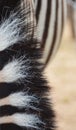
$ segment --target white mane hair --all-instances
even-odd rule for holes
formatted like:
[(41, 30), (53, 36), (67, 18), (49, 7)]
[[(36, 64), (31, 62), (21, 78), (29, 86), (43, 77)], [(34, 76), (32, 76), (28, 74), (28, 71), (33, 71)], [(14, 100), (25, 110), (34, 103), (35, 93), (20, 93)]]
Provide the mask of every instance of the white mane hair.
[(44, 77), (43, 78), (43, 73), (41, 67), (41, 63), (38, 62), (41, 57), (39, 48), (36, 46), (41, 43), (39, 43), (37, 38), (36, 37), (36, 24), (32, 9), (29, 1), (25, 0), (25, 4), (24, 8), (22, 7), (23, 6), (15, 8), (12, 12), (11, 11), (8, 17), (1, 21), (0, 28), (0, 66), (1, 64), (0, 73), (0, 105), (1, 109), (0, 124), (2, 128), (2, 130), (28, 130), (54, 130), (55, 128), (55, 124), (54, 119), (55, 117), (53, 109), (52, 111), (52, 106), (49, 101), (48, 96), (49, 86), (48, 88), (47, 83)]

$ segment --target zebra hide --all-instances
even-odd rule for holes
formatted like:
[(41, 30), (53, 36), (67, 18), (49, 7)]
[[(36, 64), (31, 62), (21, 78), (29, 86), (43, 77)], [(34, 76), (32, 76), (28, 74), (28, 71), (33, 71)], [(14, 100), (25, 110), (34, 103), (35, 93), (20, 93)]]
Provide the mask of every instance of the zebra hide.
[(19, 6), (8, 14), (10, 15), (1, 20), (0, 27), (0, 129), (3, 130), (54, 130), (55, 128), (55, 116), (54, 112), (52, 108), (52, 103), (50, 103), (50, 101), (48, 97), (49, 91), (50, 90), (47, 84), (47, 82), (43, 76), (43, 73), (41, 69), (41, 63), (39, 63), (39, 60), (41, 56), (38, 46), (39, 43), (36, 37), (36, 26), (34, 23), (34, 17), (30, 4), (28, 0), (26, 0), (25, 9), (21, 9)]

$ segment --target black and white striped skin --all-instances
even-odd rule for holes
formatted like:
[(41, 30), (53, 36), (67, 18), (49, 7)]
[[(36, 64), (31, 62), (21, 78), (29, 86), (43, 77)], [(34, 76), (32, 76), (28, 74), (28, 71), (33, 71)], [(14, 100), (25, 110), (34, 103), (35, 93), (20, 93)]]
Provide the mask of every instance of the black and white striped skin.
[[(28, 0), (25, 0), (25, 9), (20, 9), (20, 7), (19, 6), (15, 8), (14, 7), (14, 11), (10, 8), (11, 12), (5, 18), (1, 20), (0, 27), (0, 130), (50, 130), (54, 130), (55, 128), (55, 115), (53, 110), (52, 109), (52, 105), (49, 100), (47, 96), (48, 96), (49, 86), (48, 88), (47, 83), (42, 74), (42, 70), (40, 68), (41, 64), (36, 60), (41, 58), (40, 53), (38, 48), (36, 47), (39, 43), (36, 37), (36, 28), (34, 24), (34, 18), (32, 18), (33, 14), (30, 4)], [(11, 7), (10, 3), (9, 7)], [(15, 7), (16, 5), (13, 6)]]
[(52, 58), (55, 54), (57, 51), (59, 47), (62, 36), (65, 23), (66, 19), (66, 10), (67, 6), (66, 4), (66, 0), (32, 0), (33, 2), (33, 4), (35, 11), (36, 18), (38, 31), (38, 38), (40, 38), (41, 44), (41, 50), (43, 50), (43, 62), (45, 65), (45, 67), (48, 63), (51, 58), (52, 60)]

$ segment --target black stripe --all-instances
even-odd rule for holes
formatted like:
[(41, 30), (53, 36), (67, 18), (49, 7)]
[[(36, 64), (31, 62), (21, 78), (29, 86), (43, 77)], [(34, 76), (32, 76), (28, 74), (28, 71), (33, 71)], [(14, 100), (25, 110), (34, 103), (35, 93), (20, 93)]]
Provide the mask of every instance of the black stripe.
[(41, 9), (41, 2), (43, 1), (39, 0), (38, 1), (36, 11), (36, 17), (37, 23), (38, 23), (40, 11)]
[[(16, 126), (18, 125), (13, 124), (9, 123), (11, 124), (3, 124), (0, 126), (1, 128), (1, 130), (24, 130), (24, 128), (22, 127)], [(27, 129), (26, 127), (25, 130)]]
[(64, 0), (62, 0), (61, 7), (62, 5), (61, 10), (62, 8), (61, 19), (61, 33), (58, 46), (57, 47), (57, 51), (59, 49), (60, 45), (60, 44), (62, 37), (64, 26), (64, 18), (65, 20), (64, 15), (65, 17), (64, 10)]
[(46, 18), (45, 22), (45, 26), (43, 27), (45, 27), (43, 33), (42, 42), (41, 47), (42, 51), (45, 47), (46, 41), (47, 40), (49, 27), (51, 14), (51, 3), (52, 1), (51, 0), (47, 0), (47, 7), (46, 16), (45, 20)]
[(64, 25), (65, 18), (64, 9), (65, 11), (64, 4), (64, 0), (62, 0), (62, 27), (61, 36), (62, 36)]
[(64, 26), (64, 0), (60, 1), (62, 2), (61, 5), (61, 11), (62, 9), (61, 18), (61, 30), (60, 35), (59, 44), (58, 45), (55, 53), (56, 53), (60, 46), (60, 44), (62, 37)]
[[(21, 84), (18, 85), (14, 83), (0, 83), (0, 99), (4, 98), (5, 97), (9, 96), (9, 94), (20, 91), (23, 91), (24, 89), (24, 85), (19, 85)], [(27, 84), (26, 87), (28, 87)], [(27, 88), (27, 90), (28, 90), (28, 89)]]
[(13, 107), (9, 105), (5, 105), (5, 106), (0, 107), (0, 118), (4, 116), (13, 115), (11, 114), (20, 113), (25, 113), (26, 111), (26, 109), (25, 108), (21, 109), (14, 107)]
[(57, 0), (56, 1), (56, 13), (55, 13), (56, 15), (55, 19), (56, 17), (55, 22), (54, 33), (53, 38), (52, 45), (51, 45), (49, 54), (45, 63), (45, 67), (44, 65), (45, 68), (47, 64), (48, 63), (50, 58), (52, 55), (54, 48), (57, 35), (57, 31), (58, 23), (58, 9), (59, 5)]
[[(3, 105), (5, 106), (1, 106), (0, 109), (0, 118), (4, 116), (8, 116), (9, 114), (9, 116), (17, 113), (21, 114), (25, 113), (28, 114), (32, 114), (30, 113), (34, 114), (33, 113), (37, 115), (39, 112), (39, 110), (36, 110), (28, 107), (27, 109), (26, 105), (24, 109), (24, 107), (16, 107), (9, 105)], [(32, 105), (36, 108), (38, 108), (38, 103), (33, 103)], [(31, 104), (31, 103), (30, 102), (30, 104)], [(40, 110), (40, 112), (41, 112), (41, 111)]]

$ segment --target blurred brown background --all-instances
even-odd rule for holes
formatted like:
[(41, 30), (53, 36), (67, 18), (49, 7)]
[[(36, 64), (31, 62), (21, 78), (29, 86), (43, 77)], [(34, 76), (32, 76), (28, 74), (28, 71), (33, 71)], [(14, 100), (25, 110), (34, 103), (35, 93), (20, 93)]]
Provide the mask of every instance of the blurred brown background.
[(76, 130), (76, 42), (73, 38), (72, 32), (69, 20), (68, 20), (65, 27), (61, 45), (59, 50), (58, 51), (58, 52), (54, 58), (52, 62), (50, 62), (48, 67), (46, 68), (45, 72), (49, 82), (50, 86), (52, 86), (52, 96), (54, 104), (54, 108), (56, 112), (57, 116), (57, 120), (58, 130)]

